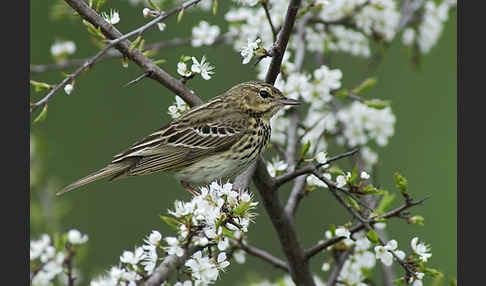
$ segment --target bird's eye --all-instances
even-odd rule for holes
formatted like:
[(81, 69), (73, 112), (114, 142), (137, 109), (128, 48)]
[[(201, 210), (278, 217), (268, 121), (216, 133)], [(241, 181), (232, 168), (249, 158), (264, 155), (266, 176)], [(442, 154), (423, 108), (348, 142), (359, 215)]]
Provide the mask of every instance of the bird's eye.
[(268, 91), (264, 90), (260, 90), (259, 93), (259, 95), (263, 98), (267, 98), (271, 97), (270, 93)]

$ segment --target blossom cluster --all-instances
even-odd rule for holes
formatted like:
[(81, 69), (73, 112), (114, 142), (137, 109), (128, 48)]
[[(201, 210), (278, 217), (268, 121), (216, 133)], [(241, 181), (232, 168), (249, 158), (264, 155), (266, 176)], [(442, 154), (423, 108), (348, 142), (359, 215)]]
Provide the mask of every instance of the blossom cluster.
[(172, 105), (168, 107), (168, 113), (171, 117), (171, 118), (175, 119), (179, 117), (186, 111), (190, 109), (189, 105), (181, 98), (179, 96), (175, 96), (175, 100), (176, 100), (175, 104)]
[[(60, 249), (57, 249), (54, 242), (48, 234), (42, 234), (39, 239), (30, 240), (30, 258), (31, 272), (30, 277), (32, 285), (50, 285), (57, 279), (62, 282), (67, 280), (66, 271), (66, 261), (70, 256), (70, 252), (75, 246), (83, 244), (88, 241), (88, 236), (76, 229), (72, 229), (63, 236), (65, 242)], [(76, 280), (80, 281), (80, 277), (75, 273), (79, 272), (74, 268), (72, 275), (77, 276)]]
[[(211, 75), (214, 74), (214, 66), (211, 66), (209, 62), (207, 62), (205, 56), (202, 57), (201, 61), (199, 61), (194, 57), (183, 56), (180, 61), (177, 65), (177, 71), (181, 76), (186, 77), (191, 77), (196, 74), (201, 74), (202, 78), (206, 80), (211, 79)], [(192, 65), (189, 70), (188, 65), (184, 62), (190, 59), (192, 60)]]
[(51, 56), (52, 55), (56, 61), (65, 61), (67, 56), (73, 54), (76, 50), (76, 46), (74, 42), (72, 41), (62, 41), (58, 40), (54, 42), (50, 49)]
[(457, 5), (457, 0), (445, 0), (438, 5), (433, 1), (427, 1), (424, 5), (422, 18), (418, 25), (406, 29), (403, 33), (402, 40), (405, 45), (409, 46), (415, 43), (418, 45), (420, 52), (425, 54), (428, 53), (437, 42), (442, 32), (444, 23), (448, 20), (449, 10)]
[(111, 267), (107, 274), (92, 281), (90, 286), (121, 285), (137, 285), (152, 274), (158, 262), (168, 255), (174, 255), (180, 257), (186, 254), (190, 246), (201, 247), (197, 252), (190, 254), (184, 264), (189, 275), (185, 281), (179, 281), (174, 285), (193, 285), (191, 281), (198, 285), (208, 285), (214, 283), (225, 268), (229, 266), (229, 250), (237, 263), (245, 263), (244, 253), (233, 240), (239, 240), (244, 241), (244, 233), (248, 231), (248, 227), (254, 216), (251, 210), (255, 208), (257, 204), (248, 192), (244, 191), (233, 190), (233, 185), (229, 183), (221, 184), (214, 182), (207, 186), (200, 188), (200, 194), (196, 196), (189, 202), (175, 201), (173, 210), (167, 210), (172, 217), (162, 217), (166, 222), (177, 230), (177, 235), (163, 238), (160, 232), (155, 230), (144, 239), (145, 244), (130, 251), (126, 250), (120, 257), (120, 265)]

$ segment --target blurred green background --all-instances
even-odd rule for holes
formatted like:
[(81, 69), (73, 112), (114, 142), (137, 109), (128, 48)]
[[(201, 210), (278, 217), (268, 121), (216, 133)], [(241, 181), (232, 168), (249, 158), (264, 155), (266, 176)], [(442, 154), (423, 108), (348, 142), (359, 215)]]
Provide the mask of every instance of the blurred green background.
[[(433, 196), (424, 205), (412, 209), (412, 213), (425, 216), (425, 226), (408, 225), (404, 220), (394, 220), (388, 224), (389, 236), (398, 240), (399, 248), (409, 251), (411, 237), (418, 236), (432, 245), (432, 258), (429, 266), (442, 270), (447, 277), (456, 276), (456, 213), (456, 154), (456, 16), (453, 12), (437, 45), (423, 59), (419, 69), (412, 68), (408, 61), (407, 51), (397, 36), (374, 73), (368, 71), (369, 61), (345, 55), (333, 55), (330, 67), (343, 69), (343, 87), (351, 88), (367, 77), (375, 75), (379, 82), (366, 96), (372, 98), (390, 99), (397, 119), (395, 134), (386, 148), (375, 148), (379, 155), (378, 172), (378, 184), (385, 188), (394, 189), (392, 174), (397, 171), (407, 177), (412, 196), (417, 199), (429, 194)], [(117, 59), (96, 64), (90, 72), (82, 74), (76, 81), (75, 89), (70, 97), (60, 91), (50, 103), (47, 120), (31, 126), (31, 132), (43, 140), (45, 145), (44, 172), (64, 185), (104, 166), (117, 153), (169, 121), (166, 108), (174, 101), (174, 96), (158, 83), (148, 79), (128, 89), (122, 86), (142, 73), (132, 62), (126, 70), (121, 67), (121, 61)], [(117, 262), (124, 249), (133, 250), (151, 230), (156, 229), (169, 236), (173, 233), (158, 217), (172, 207), (175, 199), (190, 199), (189, 193), (183, 190), (175, 179), (163, 174), (156, 174), (122, 180), (112, 183), (104, 181), (93, 183), (78, 191), (54, 198), (54, 202), (68, 201), (70, 208), (61, 221), (61, 232), (75, 227), (90, 236), (89, 246), (81, 267), (86, 279), (101, 273)], [(178, 47), (161, 50), (155, 58), (168, 60), (162, 67), (168, 72), (176, 76), (176, 65), (181, 55), (205, 56), (216, 67), (214, 78), (208, 82), (196, 77), (187, 84), (205, 99), (211, 98), (237, 83), (255, 78), (256, 71), (249, 65), (242, 65), (240, 56), (227, 44), (213, 47)], [(90, 57), (97, 51), (88, 39), (86, 30), (80, 21), (72, 20), (53, 21), (48, 18), (49, 8), (55, 1), (31, 1), (30, 36), (30, 55), (31, 65), (53, 63), (49, 50), (56, 38), (76, 41), (77, 51), (71, 58)], [(312, 193), (312, 199), (306, 198), (297, 218), (298, 228), (303, 245), (309, 247), (323, 236), (331, 223), (342, 224), (350, 218), (326, 191)], [(223, 17), (226, 4), (221, 2), (219, 13), (214, 17), (210, 13), (196, 12), (186, 14), (179, 25), (173, 17), (169, 19), (166, 31), (151, 30), (145, 34), (146, 43), (190, 36), (192, 25), (203, 19), (222, 28), (222, 33), (227, 30)], [(282, 276), (282, 272), (248, 255), (245, 265), (232, 263), (229, 271), (223, 274), (218, 285), (231, 285), (251, 277), (275, 278)], [(262, 206), (258, 210), (259, 215), (249, 231), (248, 242), (283, 257), (275, 232)], [(145, 22), (140, 7), (129, 6), (128, 1), (108, 1), (103, 10), (114, 7), (120, 11), (121, 20), (117, 27), (121, 32), (127, 32)], [(31, 75), (31, 79), (55, 84), (63, 78), (59, 71)], [(327, 256), (320, 254), (313, 259), (312, 267), (320, 277), (326, 277), (319, 269)], [(40, 229), (31, 224), (31, 234), (33, 238), (46, 229)], [(37, 99), (41, 96), (32, 91), (31, 96)]]

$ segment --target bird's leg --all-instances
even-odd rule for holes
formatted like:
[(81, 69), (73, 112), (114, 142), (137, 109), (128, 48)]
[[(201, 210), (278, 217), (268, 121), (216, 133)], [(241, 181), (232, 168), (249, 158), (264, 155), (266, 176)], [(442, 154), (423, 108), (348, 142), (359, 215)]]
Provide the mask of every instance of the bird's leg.
[(192, 188), (189, 184), (183, 181), (180, 182), (183, 188), (191, 193), (195, 196), (201, 195), (197, 192), (197, 191)]

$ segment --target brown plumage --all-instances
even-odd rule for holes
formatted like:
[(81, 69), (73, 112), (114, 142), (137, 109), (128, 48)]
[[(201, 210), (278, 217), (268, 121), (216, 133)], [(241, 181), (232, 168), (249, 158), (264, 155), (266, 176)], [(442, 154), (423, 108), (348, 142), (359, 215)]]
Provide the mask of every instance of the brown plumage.
[[(93, 181), (110, 176), (109, 181), (130, 176), (148, 174), (161, 171), (173, 173), (175, 177), (183, 182), (198, 184), (204, 184), (220, 179), (233, 177), (250, 165), (259, 155), (270, 139), (270, 119), (283, 105), (295, 105), (299, 103), (294, 100), (284, 97), (280, 91), (271, 85), (256, 81), (252, 81), (237, 85), (206, 103), (187, 111), (178, 118), (148, 136), (137, 142), (121, 153), (116, 155), (108, 166), (77, 181), (57, 193), (59, 195), (77, 188)], [(182, 184), (187, 189), (187, 184)]]

